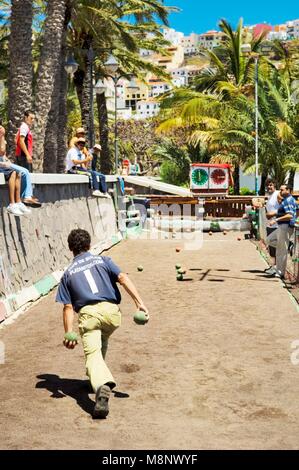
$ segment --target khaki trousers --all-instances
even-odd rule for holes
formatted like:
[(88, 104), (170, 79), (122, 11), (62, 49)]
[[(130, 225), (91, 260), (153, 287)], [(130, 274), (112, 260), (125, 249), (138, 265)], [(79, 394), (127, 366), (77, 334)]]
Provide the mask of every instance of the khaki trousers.
[(266, 238), (269, 245), (276, 247), (276, 266), (279, 271), (284, 275), (286, 270), (287, 264), (288, 251), (289, 243), (294, 231), (294, 227), (291, 227), (287, 224), (279, 224), (278, 228)]
[(112, 387), (116, 385), (113, 377), (105, 362), (105, 358), (108, 346), (108, 337), (121, 325), (121, 314), (118, 305), (108, 302), (99, 302), (99, 303), (86, 306), (80, 309), (78, 322), (79, 324), (79, 330), (82, 340), (86, 363), (86, 372), (89, 378), (95, 394), (99, 387), (110, 381)]

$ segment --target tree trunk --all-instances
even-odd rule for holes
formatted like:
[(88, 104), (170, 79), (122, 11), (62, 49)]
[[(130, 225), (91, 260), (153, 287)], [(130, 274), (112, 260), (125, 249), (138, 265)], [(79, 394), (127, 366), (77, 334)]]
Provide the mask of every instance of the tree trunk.
[(267, 173), (262, 173), (261, 178), (261, 182), (259, 191), (259, 195), (265, 195), (265, 191), (266, 181), (268, 177)]
[(239, 164), (237, 164), (235, 165), (234, 176), (234, 193), (235, 195), (239, 195), (240, 193), (240, 169)]
[(25, 111), (31, 108), (32, 104), (32, 81), (33, 77), (32, 58), (32, 31), (33, 9), (33, 0), (12, 0), (11, 13), (11, 29), (9, 43), (9, 51), (10, 59), (8, 93), (8, 117), (9, 121), (8, 125), (7, 140), (8, 144), (7, 149), (10, 156), (14, 156), (15, 146), (14, 137), (16, 132), (22, 121)]
[(56, 71), (55, 81), (52, 96), (51, 105), (51, 109), (48, 116), (48, 120), (46, 130), (44, 150), (43, 171), (45, 173), (56, 173), (57, 162), (58, 144), (58, 136), (60, 131), (58, 126), (59, 112), (59, 108), (60, 104), (59, 101), (60, 97), (61, 77), (61, 64)]
[(82, 118), (82, 111), (83, 105), (82, 100), (83, 90), (83, 86), (85, 78), (85, 71), (81, 69), (79, 69), (75, 72), (73, 80), (78, 98), (81, 110), (81, 120)]
[(34, 155), (33, 164), (35, 171), (42, 171), (43, 166), (44, 152), (45, 136), (48, 118), (51, 107), (51, 100), (54, 87), (54, 83), (59, 62), (64, 25), (66, 4), (66, 0), (53, 0), (47, 3), (47, 15), (45, 23), (45, 28), (37, 78), (35, 108), (36, 116), (34, 128)]
[(288, 178), (288, 184), (292, 189), (294, 186), (295, 170), (290, 170)]
[(87, 66), (87, 71), (84, 76), (82, 92), (82, 124), (86, 132), (86, 136), (89, 136), (90, 130), (90, 92), (91, 82), (90, 75), (88, 67)]
[(78, 69), (74, 76), (74, 82), (76, 89), (81, 109), (81, 117), (82, 125), (85, 129), (86, 135), (93, 146), (94, 127), (93, 104), (93, 93), (92, 89), (93, 71), (93, 58), (88, 56), (90, 53), (93, 54), (92, 49), (92, 37), (87, 37), (84, 42), (83, 48), (82, 49), (84, 57), (84, 68)]
[[(68, 117), (67, 108), (67, 103), (68, 83), (67, 74), (63, 65), (61, 68), (60, 90), (59, 97), (60, 97), (59, 102), (58, 132), (57, 139), (58, 148), (57, 159), (57, 166), (56, 171), (59, 173), (64, 173), (65, 169), (65, 159), (67, 151), (68, 146), (67, 145), (67, 121)], [(66, 49), (65, 46), (62, 52), (63, 62), (64, 65), (66, 58)]]
[(61, 44), (61, 48), (58, 68), (56, 74), (54, 87), (51, 104), (51, 109), (48, 118), (45, 141), (45, 152), (44, 165), (43, 169), (44, 173), (63, 173), (65, 170), (65, 160), (67, 149), (67, 92), (68, 88), (67, 83), (67, 74), (64, 65), (66, 61), (66, 57), (67, 53), (66, 48), (66, 40), (68, 24), (71, 18), (72, 7), (71, 6), (70, 0), (67, 0), (65, 12), (64, 27)]
[(102, 173), (107, 174), (111, 174), (113, 167), (111, 156), (109, 148), (109, 135), (108, 114), (107, 110), (105, 93), (96, 95), (98, 115), (98, 119), (100, 128), (100, 142), (102, 148), (100, 158), (100, 169)]

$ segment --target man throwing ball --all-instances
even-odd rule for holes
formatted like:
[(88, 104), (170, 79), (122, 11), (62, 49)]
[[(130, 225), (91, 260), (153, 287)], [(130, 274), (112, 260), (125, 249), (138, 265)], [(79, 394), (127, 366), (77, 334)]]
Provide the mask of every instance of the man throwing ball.
[(115, 387), (116, 383), (105, 362), (105, 357), (108, 345), (108, 337), (121, 325), (121, 313), (119, 307), (121, 296), (116, 282), (124, 287), (134, 301), (138, 310), (148, 313), (147, 309), (144, 304), (134, 285), (127, 275), (120, 270), (108, 256), (95, 256), (90, 253), (91, 239), (87, 231), (80, 229), (75, 229), (68, 235), (68, 245), (74, 256), (74, 260), (65, 272), (61, 280), (56, 297), (56, 301), (63, 304), (63, 320), (65, 332), (64, 343), (66, 348), (73, 349), (78, 342), (73, 330), (74, 310), (78, 315), (79, 331), (82, 339), (86, 364), (86, 370), (93, 389), (96, 394), (96, 401), (93, 414), (94, 418), (105, 418), (109, 412), (108, 402), (111, 390)]

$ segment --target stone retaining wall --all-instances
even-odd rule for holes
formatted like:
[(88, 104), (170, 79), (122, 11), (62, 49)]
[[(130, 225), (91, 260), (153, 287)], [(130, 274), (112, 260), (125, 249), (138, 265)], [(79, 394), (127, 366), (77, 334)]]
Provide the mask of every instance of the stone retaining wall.
[[(116, 222), (116, 215), (112, 198), (108, 199), (92, 197), (88, 185), (87, 177), (76, 175), (39, 175), (33, 174), (32, 179), (35, 183), (34, 193), (42, 203), (42, 208), (32, 208), (32, 213), (21, 217), (15, 217), (7, 212), (6, 207), (9, 203), (7, 185), (0, 181), (0, 321), (29, 301), (36, 300), (39, 296), (44, 295), (56, 285), (64, 268), (68, 265), (72, 257), (67, 244), (67, 237), (71, 229), (79, 227), (88, 230), (92, 237), (92, 244), (98, 254), (120, 240)], [(115, 177), (108, 177), (110, 187), (116, 186)]]

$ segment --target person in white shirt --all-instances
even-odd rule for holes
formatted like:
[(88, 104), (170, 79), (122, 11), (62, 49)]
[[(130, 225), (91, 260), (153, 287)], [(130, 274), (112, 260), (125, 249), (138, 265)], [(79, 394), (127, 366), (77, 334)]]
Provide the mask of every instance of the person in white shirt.
[(93, 195), (99, 197), (108, 197), (100, 191), (100, 186), (98, 181), (96, 172), (92, 170), (87, 169), (87, 165), (92, 161), (92, 157), (90, 154), (84, 155), (83, 151), (86, 142), (84, 138), (81, 137), (74, 141), (74, 146), (70, 148), (67, 154), (65, 164), (66, 168), (66, 172), (72, 174), (77, 174), (86, 175), (89, 177), (91, 190), (93, 188)]
[[(266, 228), (267, 232), (267, 237), (266, 241), (269, 248), (269, 255), (275, 259), (276, 255), (276, 251), (277, 233), (278, 224), (272, 222), (274, 221), (282, 198), (281, 198), (279, 190), (276, 190), (276, 185), (274, 180), (269, 179), (266, 181), (266, 185), (268, 196), (268, 200), (266, 204), (266, 208), (267, 226)], [(268, 274), (272, 274), (275, 270), (275, 262), (274, 265), (266, 269), (265, 272)]]

